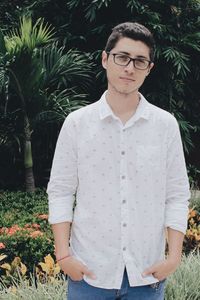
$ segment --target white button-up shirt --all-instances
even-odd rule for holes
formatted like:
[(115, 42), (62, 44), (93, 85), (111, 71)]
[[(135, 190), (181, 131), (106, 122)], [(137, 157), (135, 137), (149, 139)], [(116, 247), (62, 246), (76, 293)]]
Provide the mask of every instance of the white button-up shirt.
[[(47, 190), (49, 198), (49, 222), (53, 224), (67, 221), (72, 222), (70, 245), (70, 253), (85, 264), (98, 277), (95, 281), (84, 275), (84, 280), (91, 285), (102, 288), (120, 288), (124, 270), (126, 265), (130, 286), (140, 286), (154, 283), (158, 281), (152, 274), (144, 278), (140, 275), (148, 267), (160, 260), (165, 259), (165, 229), (168, 227), (185, 233), (187, 226), (188, 200), (190, 196), (189, 187), (180, 134), (176, 119), (169, 113), (151, 104), (142, 96), (138, 107), (134, 115), (123, 125), (120, 119), (115, 116), (107, 102), (104, 93), (100, 100), (76, 111), (71, 113), (65, 120), (58, 139), (49, 182)], [(76, 205), (73, 211), (75, 193), (76, 195)]]

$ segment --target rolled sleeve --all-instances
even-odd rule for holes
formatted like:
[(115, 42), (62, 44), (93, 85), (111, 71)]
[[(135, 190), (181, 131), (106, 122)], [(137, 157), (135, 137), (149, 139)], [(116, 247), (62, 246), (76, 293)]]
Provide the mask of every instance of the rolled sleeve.
[(76, 152), (75, 131), (75, 126), (69, 114), (64, 122), (59, 135), (57, 142), (54, 156), (52, 166), (50, 178), (47, 188), (48, 199), (49, 207), (49, 223), (52, 224), (64, 222), (71, 222), (73, 217), (73, 212), (74, 196), (76, 192), (78, 182), (77, 175), (77, 156)]
[(189, 184), (185, 162), (181, 137), (177, 121), (174, 118), (173, 127), (170, 135), (173, 137), (170, 142), (167, 153), (167, 165), (166, 188), (166, 199), (165, 222), (165, 227), (169, 227), (175, 230), (177, 230), (185, 234), (187, 227), (188, 206), (189, 202), (190, 194)]

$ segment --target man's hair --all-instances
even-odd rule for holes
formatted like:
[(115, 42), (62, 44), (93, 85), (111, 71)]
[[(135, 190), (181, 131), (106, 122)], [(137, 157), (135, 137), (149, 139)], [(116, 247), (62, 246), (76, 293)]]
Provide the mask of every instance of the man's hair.
[(120, 39), (126, 37), (137, 41), (141, 41), (149, 47), (150, 53), (150, 60), (153, 61), (154, 59), (154, 52), (155, 42), (152, 33), (144, 26), (138, 23), (134, 22), (126, 22), (120, 24), (116, 26), (112, 29), (112, 32), (107, 41), (107, 43), (105, 49), (106, 52), (110, 52), (115, 46)]

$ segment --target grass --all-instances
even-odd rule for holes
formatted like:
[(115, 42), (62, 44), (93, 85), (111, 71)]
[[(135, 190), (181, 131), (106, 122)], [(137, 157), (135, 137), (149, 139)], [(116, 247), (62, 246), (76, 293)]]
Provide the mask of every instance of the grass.
[(8, 289), (4, 287), (4, 285), (0, 283), (0, 299), (5, 300), (60, 300), (66, 300), (66, 295), (67, 283), (62, 277), (58, 280), (53, 281), (46, 282), (48, 283), (43, 284), (39, 282), (37, 284), (37, 288), (33, 278), (32, 277), (30, 281), (26, 280), (25, 282), (22, 278), (17, 283), (14, 279), (13, 282), (13, 286), (9, 288)]
[(191, 253), (187, 256), (188, 257), (184, 256), (181, 264), (174, 274), (173, 274), (167, 279), (165, 296), (165, 300), (199, 300), (200, 298), (200, 283), (199, 285), (200, 279), (200, 254), (199, 251), (195, 256)]

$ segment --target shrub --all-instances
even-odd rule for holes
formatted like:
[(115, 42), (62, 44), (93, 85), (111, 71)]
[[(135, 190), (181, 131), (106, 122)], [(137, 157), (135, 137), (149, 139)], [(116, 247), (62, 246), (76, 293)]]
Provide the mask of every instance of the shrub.
[(34, 193), (20, 192), (2, 192), (0, 195), (1, 210), (0, 223), (0, 254), (4, 253), (7, 257), (8, 264), (16, 257), (20, 257), (27, 267), (29, 271), (33, 271), (35, 265), (40, 261), (49, 253), (54, 254), (54, 247), (51, 229), (48, 223), (48, 217), (47, 213), (48, 209), (47, 202), (47, 196), (44, 190), (39, 189)]
[(1, 236), (1, 240), (5, 247), (4, 249), (0, 250), (0, 254), (3, 253), (8, 256), (8, 262), (11, 262), (16, 256), (20, 257), (23, 262), (28, 267), (28, 271), (32, 272), (35, 266), (38, 262), (42, 261), (45, 256), (49, 253), (54, 254), (54, 244), (52, 239), (47, 238), (44, 234), (37, 230), (38, 231), (32, 231), (31, 233), (26, 231), (18, 231), (14, 234), (9, 236), (3, 235)]
[[(20, 279), (25, 280), (30, 280), (33, 276), (32, 274), (31, 277), (26, 266), (21, 260), (19, 257), (15, 257), (11, 263), (8, 263), (7, 260), (8, 259), (7, 255), (3, 254), (4, 255), (0, 255), (0, 269), (2, 274), (1, 277), (1, 281), (4, 285), (5, 286), (9, 287), (13, 284), (13, 280), (14, 278), (15, 282), (19, 282)], [(55, 261), (49, 253), (48, 255), (44, 257), (44, 262), (39, 262), (35, 268), (34, 271), (34, 276), (36, 285), (39, 283), (44, 283), (53, 282), (58, 279), (59, 279), (62, 274), (61, 275), (61, 270), (59, 266)]]
[(35, 193), (21, 192), (23, 191), (12, 192), (6, 191), (0, 193), (0, 227), (9, 227), (16, 223), (20, 226), (24, 226), (28, 222), (35, 223), (39, 214), (48, 214), (47, 195), (44, 189), (37, 189)]

